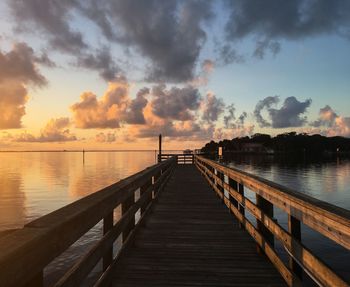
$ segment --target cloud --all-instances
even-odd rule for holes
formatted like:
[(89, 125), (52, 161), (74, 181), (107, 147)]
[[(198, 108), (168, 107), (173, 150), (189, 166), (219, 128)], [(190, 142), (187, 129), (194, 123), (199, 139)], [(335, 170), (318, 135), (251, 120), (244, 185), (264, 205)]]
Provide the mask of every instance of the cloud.
[(40, 72), (36, 64), (39, 63), (47, 62), (50, 60), (45, 55), (40, 58), (35, 56), (33, 49), (24, 43), (15, 43), (11, 51), (7, 52), (8, 53), (0, 51), (0, 83), (9, 80), (13, 81), (15, 80), (22, 83), (30, 83), (35, 85), (42, 86), (47, 84), (47, 80)]
[(261, 113), (264, 108), (269, 109), (270, 109), (272, 105), (276, 104), (279, 102), (279, 98), (278, 96), (275, 96), (271, 97), (267, 97), (264, 99), (259, 101), (256, 106), (254, 110), (254, 115), (260, 127), (268, 127), (272, 125), (267, 121), (265, 120), (261, 114)]
[(116, 136), (114, 132), (110, 132), (106, 133), (101, 132), (97, 134), (96, 134), (95, 138), (96, 142), (105, 143), (111, 143), (116, 141)]
[(61, 117), (63, 118), (51, 119), (41, 131), (40, 135), (37, 137), (29, 133), (23, 133), (16, 137), (14, 141), (21, 142), (62, 142), (73, 141), (77, 140), (76, 136), (70, 133), (68, 128), (71, 124), (69, 118)]
[(21, 123), (22, 118), (25, 114), (25, 105), (27, 101), (27, 90), (22, 84), (17, 81), (8, 81), (4, 82), (0, 82), (0, 129), (8, 129), (21, 128), (22, 124)]
[(78, 0), (69, 1), (65, 0), (61, 1), (48, 1), (26, 0), (12, 0), (8, 2), (17, 21), (18, 29), (26, 31), (33, 29), (34, 30), (38, 29), (44, 32), (48, 35), (50, 44), (52, 48), (75, 54), (88, 47), (83, 38), (83, 36), (80, 32), (73, 30), (69, 24), (72, 14), (72, 10), (77, 7)]
[(41, 55), (41, 57), (37, 57), (34, 53), (33, 49), (24, 43), (16, 43), (9, 52), (0, 51), (0, 129), (6, 129), (21, 128), (22, 124), (22, 118), (25, 114), (25, 105), (28, 99), (28, 93), (26, 85), (30, 84), (41, 87), (47, 84), (47, 80), (40, 72), (37, 66), (37, 63), (45, 63), (48, 65), (49, 60), (45, 54)]
[(198, 89), (188, 86), (183, 88), (173, 87), (168, 90), (166, 89), (166, 85), (160, 84), (152, 88), (152, 96), (153, 98), (151, 103), (152, 107), (152, 112), (157, 116), (163, 119), (181, 120), (184, 121), (189, 120), (194, 118), (194, 112), (198, 110), (200, 103), (201, 97)]
[(263, 57), (267, 48), (274, 54), (280, 51), (279, 41), (282, 39), (295, 40), (325, 34), (336, 33), (340, 35), (344, 34), (349, 38), (350, 18), (350, 3), (347, 1), (329, 1), (317, 0), (313, 1), (305, 0), (283, 2), (272, 0), (265, 1), (255, 0), (233, 0), (225, 2), (230, 15), (225, 30), (228, 41), (237, 41), (249, 36), (255, 36), (257, 39), (254, 55), (260, 58)]
[(71, 111), (73, 112), (75, 127), (84, 129), (99, 128), (119, 128), (127, 107), (129, 99), (128, 96), (128, 84), (125, 80), (121, 79), (118, 81), (110, 83), (107, 91), (101, 99), (97, 99), (97, 96), (90, 92), (83, 93), (80, 97), (80, 101), (71, 106)]
[(151, 65), (147, 75), (148, 80), (156, 82), (164, 81), (173, 82), (180, 82), (190, 80), (194, 78), (194, 68), (206, 39), (206, 33), (201, 26), (202, 22), (206, 22), (212, 18), (211, 4), (206, 1), (162, 1), (150, 0), (146, 1), (126, 0), (109, 1), (107, 12), (109, 16), (115, 23), (116, 27), (120, 28), (118, 35), (118, 42), (124, 44), (125, 46), (132, 47), (151, 60)]
[(71, 110), (73, 113), (74, 123), (77, 128), (88, 129), (120, 128), (122, 124), (145, 124), (145, 121), (143, 111), (148, 102), (146, 96), (149, 92), (148, 88), (141, 89), (137, 94), (135, 99), (131, 99), (129, 95), (129, 84), (125, 78), (119, 78), (113, 82), (110, 82), (106, 93), (99, 100), (96, 95), (90, 92), (83, 93), (80, 97), (80, 101), (71, 106)]
[(215, 63), (211, 60), (209, 59), (207, 59), (203, 61), (201, 65), (201, 70), (198, 76), (195, 77), (191, 82), (191, 86), (198, 87), (207, 85), (209, 81), (209, 77), (212, 73), (213, 72), (215, 67)]
[(317, 127), (325, 126), (330, 127), (335, 123), (336, 118), (338, 118), (338, 116), (332, 108), (328, 105), (324, 106), (326, 107), (320, 109), (319, 114), (319, 119), (311, 124), (312, 126)]
[[(98, 53), (86, 52), (92, 50), (87, 41), (84, 33), (75, 29), (74, 20), (81, 16), (90, 20), (100, 28), (105, 40), (111, 43), (116, 43), (126, 48), (131, 48), (149, 60), (150, 67), (147, 71), (147, 80), (154, 82), (161, 82), (165, 81), (176, 82), (191, 81), (194, 77), (195, 67), (207, 35), (202, 25), (209, 22), (212, 18), (212, 6), (210, 2), (200, 0), (192, 1), (165, 1), (149, 0), (145, 1), (127, 0), (84, 1), (80, 0), (46, 1), (42, 3), (36, 0), (10, 0), (9, 4), (17, 23), (18, 30), (26, 31), (37, 31), (44, 32), (49, 40), (50, 47), (77, 57), (77, 63), (96, 70), (100, 72), (102, 62)], [(102, 75), (105, 80), (105, 75), (104, 71)], [(110, 74), (107, 80), (111, 80)], [(112, 63), (111, 67), (117, 66)]]
[(107, 47), (102, 48), (104, 49), (98, 50), (95, 54), (89, 53), (83, 54), (77, 57), (77, 66), (97, 71), (102, 79), (106, 80), (107, 82), (115, 80), (118, 76), (122, 76), (124, 74), (120, 67), (116, 64), (112, 58), (110, 51)]
[[(33, 32), (38, 30), (45, 33), (48, 38), (49, 46), (48, 48), (60, 51), (66, 53), (75, 57), (74, 65), (88, 69), (97, 71), (102, 78), (107, 81), (113, 80), (118, 76), (123, 73), (121, 68), (116, 64), (111, 56), (109, 48), (103, 47), (96, 50), (85, 41), (83, 33), (73, 29), (70, 24), (77, 12), (86, 13), (89, 17), (89, 10), (86, 5), (92, 5), (96, 7), (97, 3), (90, 1), (83, 2), (78, 0), (68, 1), (48, 1), (42, 2), (35, 0), (14, 0), (9, 2), (11, 9), (16, 20), (17, 30), (27, 33), (29, 31)], [(102, 21), (97, 23), (102, 25)], [(46, 60), (44, 57), (42, 60)]]
[(216, 122), (221, 114), (223, 113), (225, 106), (225, 105), (222, 99), (216, 97), (212, 92), (208, 92), (204, 103), (204, 108), (203, 112), (202, 119), (207, 122), (210, 123)]
[[(311, 104), (311, 98), (303, 102), (299, 102), (295, 97), (290, 97), (286, 98), (281, 108), (279, 109), (272, 108), (271, 106), (279, 102), (279, 96), (273, 97), (268, 97), (261, 101), (259, 101), (254, 110), (254, 115), (260, 127), (284, 128), (291, 127), (300, 127), (307, 123), (307, 118), (302, 116), (307, 110), (307, 109)], [(271, 120), (271, 123), (264, 119), (261, 113), (265, 107)]]
[(338, 136), (338, 135), (346, 137), (350, 137), (350, 117), (346, 117), (340, 116), (328, 105), (324, 106), (326, 107), (320, 109), (319, 114), (319, 118), (315, 121), (310, 124), (312, 126), (318, 128), (317, 132), (321, 133), (328, 136)]
[(146, 122), (143, 113), (143, 111), (146, 106), (148, 102), (147, 98), (145, 96), (149, 94), (150, 92), (149, 88), (144, 88), (140, 90), (139, 90), (137, 94), (135, 99), (132, 100), (128, 108), (128, 110), (125, 117), (126, 122), (130, 124), (145, 124)]

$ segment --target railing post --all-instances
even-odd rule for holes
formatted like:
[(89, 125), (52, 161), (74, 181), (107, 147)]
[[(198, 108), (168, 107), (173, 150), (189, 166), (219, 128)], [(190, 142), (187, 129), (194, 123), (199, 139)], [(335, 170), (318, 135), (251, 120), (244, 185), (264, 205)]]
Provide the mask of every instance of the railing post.
[[(262, 216), (262, 220), (263, 222), (263, 217), (264, 215), (265, 214), (271, 218), (273, 218), (273, 204), (268, 201), (261, 196), (257, 194), (256, 195), (256, 204), (264, 214), (263, 213)], [(257, 228), (258, 230), (261, 234), (266, 242), (269, 243), (273, 248), (274, 244), (274, 237), (273, 233), (270, 232), (260, 220), (257, 220)], [(263, 251), (259, 246), (257, 248), (259, 253), (264, 253), (264, 249)]]
[[(140, 187), (140, 198), (143, 195), (152, 184), (152, 178), (150, 178), (144, 185)], [(148, 205), (152, 200), (152, 194), (150, 193), (147, 197), (147, 198), (143, 206), (141, 206), (141, 216), (142, 216), (146, 209), (146, 208)]]
[[(233, 189), (238, 192), (238, 185), (236, 181), (230, 178), (229, 179), (229, 186)], [(230, 195), (229, 194), (229, 198), (232, 205), (234, 205), (238, 210), (238, 205), (239, 205), (237, 200), (233, 197)]]
[(161, 160), (162, 152), (162, 136), (163, 135), (159, 134), (159, 151), (158, 158), (158, 162), (161, 162), (162, 158)]
[[(299, 220), (290, 214), (288, 217), (288, 228), (290, 235), (291, 233), (292, 238), (298, 242), (301, 242), (301, 225)], [(303, 275), (303, 271), (301, 266), (290, 256), (289, 261), (289, 266), (292, 271), (297, 275), (299, 279), (302, 279)], [(291, 250), (291, 252), (293, 255), (300, 250), (296, 248), (294, 243), (292, 239)], [(303, 256), (299, 256), (300, 259)]]
[(219, 181), (217, 181), (216, 185), (218, 189), (219, 189), (223, 196), (222, 200), (224, 201), (224, 188), (218, 183), (223, 182), (224, 182), (224, 174), (217, 170), (216, 170), (218, 178), (219, 178)]
[(36, 275), (24, 286), (27, 287), (43, 287), (44, 285), (43, 275), (43, 271), (41, 271)]
[[(124, 215), (135, 202), (135, 194), (133, 193), (123, 202), (122, 203), (122, 216)], [(122, 241), (125, 242), (130, 232), (131, 232), (135, 225), (135, 218), (133, 218), (124, 230), (122, 234)]]
[[(114, 220), (114, 216), (113, 211), (104, 217), (103, 222), (103, 234), (105, 235), (109, 230), (113, 228)], [(106, 252), (103, 257), (103, 271), (105, 271), (112, 262), (113, 260), (113, 244)]]
[[(243, 215), (244, 218), (245, 215), (245, 210), (244, 205), (245, 203), (244, 198), (245, 200), (244, 189), (244, 185), (240, 183), (238, 185), (238, 193), (242, 195), (242, 204), (238, 204), (238, 208), (239, 212)], [(242, 230), (244, 228), (243, 224), (240, 222), (239, 221), (239, 226)]]

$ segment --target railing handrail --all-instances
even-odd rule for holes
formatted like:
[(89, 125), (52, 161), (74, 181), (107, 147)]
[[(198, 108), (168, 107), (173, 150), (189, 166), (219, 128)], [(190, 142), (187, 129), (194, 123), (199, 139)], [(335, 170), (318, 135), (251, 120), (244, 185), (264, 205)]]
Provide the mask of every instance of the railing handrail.
[(139, 188), (151, 180), (152, 184), (152, 178), (171, 167), (175, 162), (174, 157), (168, 160), (147, 168), (118, 182), (107, 187), (37, 219), (27, 224), (21, 229), (16, 231), (0, 239), (0, 281), (3, 286), (21, 286), (32, 279), (33, 275), (38, 274), (55, 258), (62, 253), (83, 235), (101, 220), (112, 214), (114, 209), (130, 197)]
[[(255, 175), (240, 170), (233, 167), (229, 167), (217, 162), (204, 158), (201, 156), (196, 156), (201, 160), (211, 165), (219, 170), (219, 171), (228, 172), (230, 177), (238, 180), (242, 184), (252, 189), (253, 192), (257, 192), (268, 201), (272, 200), (262, 192), (266, 191), (269, 193), (283, 196), (286, 200), (291, 201), (293, 207), (300, 210), (307, 208), (316, 215), (332, 220), (332, 226), (330, 227), (338, 233), (346, 235), (347, 240), (341, 240), (337, 243), (349, 249), (350, 249), (350, 211), (345, 209), (323, 201), (276, 183)], [(286, 211), (286, 207), (281, 201), (281, 206), (277, 206), (279, 207), (288, 213), (297, 217), (301, 216), (294, 210)], [(306, 221), (302, 218), (298, 218), (308, 226), (307, 219)], [(324, 235), (333, 240), (327, 231)], [(344, 230), (337, 230), (339, 226), (347, 228)]]
[[(350, 249), (350, 211), (319, 200), (267, 180), (232, 167), (228, 167), (214, 161), (195, 155), (195, 163), (211, 185), (230, 210), (234, 213), (241, 223), (254, 238), (262, 248), (265, 248), (265, 252), (281, 273), (289, 285), (293, 285), (295, 278), (294, 270), (289, 270), (279, 258), (273, 247), (273, 237), (279, 239), (291, 255), (290, 259), (302, 264), (302, 268), (325, 286), (348, 286), (345, 282), (300, 242), (300, 222), (302, 222), (345, 248)], [(271, 216), (270, 205), (278, 207), (289, 215), (289, 226), (295, 228), (287, 231)], [(256, 204), (244, 195), (244, 185), (257, 194)], [(245, 208), (259, 221), (257, 230), (244, 215)], [(225, 183), (225, 175), (229, 178), (229, 183)], [(263, 198), (258, 205), (258, 197)], [(228, 198), (223, 192), (228, 191)], [(235, 204), (231, 203), (233, 198)], [(230, 184), (230, 179), (234, 184)]]

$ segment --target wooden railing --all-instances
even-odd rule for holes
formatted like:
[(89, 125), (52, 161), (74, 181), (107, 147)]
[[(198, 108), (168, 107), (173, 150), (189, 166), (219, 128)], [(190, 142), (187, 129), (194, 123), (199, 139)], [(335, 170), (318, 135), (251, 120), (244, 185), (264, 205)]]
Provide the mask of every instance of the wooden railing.
[[(111, 280), (111, 270), (122, 253), (133, 240), (135, 232), (149, 211), (160, 190), (164, 187), (176, 163), (175, 157), (148, 168), (112, 185), (25, 225), (25, 227), (4, 237), (0, 238), (0, 286), (12, 287), (29, 286), (43, 286), (43, 270), (49, 263), (63, 252), (99, 222), (103, 219), (103, 237), (86, 253), (70, 269), (54, 286), (79, 286), (99, 261), (103, 259), (103, 273), (94, 286), (108, 286)], [(123, 243), (118, 254), (113, 259), (113, 243), (121, 234)], [(121, 205), (121, 218), (114, 223), (113, 211)], [(135, 226), (135, 215), (140, 209), (140, 218)], [(137, 190), (141, 194), (135, 202), (135, 194)]]
[(194, 155), (192, 154), (159, 154), (158, 157), (158, 161), (161, 162), (170, 158), (174, 157), (176, 160), (177, 164), (194, 164)]
[[(317, 232), (327, 237), (345, 248), (350, 249), (350, 212), (300, 193), (296, 192), (274, 183), (233, 168), (229, 168), (211, 160), (195, 155), (195, 164), (224, 203), (237, 218), (242, 228), (245, 228), (256, 241), (259, 251), (265, 253), (283, 277), (289, 286), (301, 286), (304, 271), (318, 286), (350, 286), (346, 282), (307, 248), (302, 243), (300, 223), (305, 224)], [(273, 217), (273, 211), (274, 205), (288, 214), (288, 230), (284, 229)], [(290, 257), (288, 266), (281, 260), (274, 247), (274, 239), (280, 240)], [(256, 199), (255, 203), (245, 196), (244, 187), (248, 188), (256, 194)], [(256, 219), (256, 227), (245, 215), (245, 211), (249, 211)]]

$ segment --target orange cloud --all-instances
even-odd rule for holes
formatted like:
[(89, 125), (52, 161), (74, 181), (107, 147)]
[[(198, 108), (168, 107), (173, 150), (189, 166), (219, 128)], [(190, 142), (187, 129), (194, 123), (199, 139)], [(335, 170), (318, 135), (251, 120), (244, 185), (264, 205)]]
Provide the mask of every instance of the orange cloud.
[(17, 81), (13, 80), (8, 80), (0, 82), (0, 129), (8, 129), (21, 128), (21, 120), (25, 113), (25, 105), (28, 99), (27, 95), (27, 91), (23, 84)]
[(37, 137), (29, 133), (23, 133), (16, 137), (14, 141), (21, 142), (62, 142), (73, 141), (77, 140), (76, 136), (70, 133), (70, 130), (67, 128), (71, 125), (69, 118), (58, 118), (56, 119), (51, 119), (41, 131), (40, 135)]

